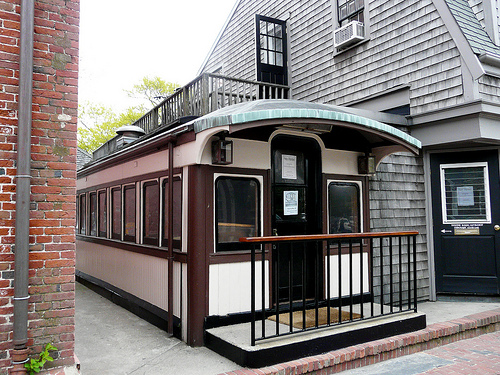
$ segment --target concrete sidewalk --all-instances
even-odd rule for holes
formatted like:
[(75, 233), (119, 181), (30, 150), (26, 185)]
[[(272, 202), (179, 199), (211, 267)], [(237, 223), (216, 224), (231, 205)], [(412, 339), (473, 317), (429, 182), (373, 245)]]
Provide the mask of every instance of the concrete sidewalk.
[(160, 375), (165, 374), (188, 375), (213, 375), (237, 369), (238, 365), (204, 347), (198, 348), (191, 348), (184, 343), (133, 314), (80, 284), (76, 282), (76, 335), (75, 352), (80, 362), (82, 375)]
[[(214, 375), (241, 369), (238, 365), (205, 348), (192, 348), (124, 309), (114, 304), (77, 282), (76, 287), (76, 354), (80, 361), (82, 375), (118, 375), (122, 374), (133, 375), (153, 375), (165, 374), (188, 375)], [(345, 375), (372, 374), (417, 374), (450, 364), (435, 356), (427, 357), (430, 350), (354, 370), (346, 371)], [(469, 315), (500, 308), (500, 302), (453, 302), (427, 302), (419, 305), (419, 311), (427, 313), (427, 325), (453, 320)], [(493, 333), (473, 339), (464, 340), (442, 347), (447, 348), (452, 345), (465, 346), (472, 340), (487, 342), (486, 337), (494, 342), (500, 341), (500, 335)], [(488, 353), (482, 363), (490, 359), (500, 363), (500, 342), (498, 355)], [(421, 364), (422, 360), (432, 368), (421, 368), (413, 366), (412, 363)], [(408, 371), (402, 371), (399, 366), (407, 366)], [(398, 363), (392, 366), (393, 361), (406, 361)], [(376, 371), (374, 372), (351, 372), (353, 371)]]

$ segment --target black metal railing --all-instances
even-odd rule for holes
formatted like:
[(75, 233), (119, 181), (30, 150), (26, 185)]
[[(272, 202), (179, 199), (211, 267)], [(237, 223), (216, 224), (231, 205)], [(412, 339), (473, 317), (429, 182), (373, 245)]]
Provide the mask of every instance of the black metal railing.
[[(240, 242), (245, 242), (253, 245), (251, 256), (251, 344), (255, 345), (256, 341), (337, 325), (359, 320), (364, 320), (417, 309), (416, 231), (403, 232), (359, 233), (345, 234), (241, 238)], [(260, 269), (259, 291), (256, 289), (258, 262)]]
[(139, 126), (148, 134), (163, 126), (167, 126), (184, 117), (193, 116), (202, 116), (221, 108), (243, 102), (274, 98), (285, 99), (289, 97), (289, 86), (234, 78), (212, 73), (203, 73), (188, 84), (178, 89), (159, 104), (135, 122), (134, 125)]

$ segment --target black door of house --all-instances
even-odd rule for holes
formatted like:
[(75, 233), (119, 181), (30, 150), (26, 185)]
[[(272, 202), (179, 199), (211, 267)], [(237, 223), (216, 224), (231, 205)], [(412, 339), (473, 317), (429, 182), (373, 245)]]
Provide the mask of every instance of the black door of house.
[[(279, 84), (284, 85), (288, 85), (287, 64), (287, 51), (286, 28), (286, 22), (280, 20), (258, 15), (256, 15), (256, 50), (257, 72), (257, 80), (263, 82)], [(265, 90), (261, 88), (260, 97), (265, 99), (274, 98), (283, 98), (281, 93), (271, 89)]]
[(498, 150), (489, 151), (437, 154), (431, 155), (431, 178), (435, 264), (436, 268), (436, 288), (438, 293), (500, 294), (500, 191)]
[[(320, 150), (316, 140), (285, 136), (277, 136), (272, 143), (272, 170), (272, 221), (274, 235), (300, 235), (321, 233), (321, 163)], [(279, 297), (276, 296), (276, 290), (273, 291), (273, 300), (288, 301), (292, 292), (292, 300), (312, 299), (322, 283), (322, 278), (320, 250), (313, 244), (303, 244), (293, 247), (280, 245), (279, 250), (275, 250), (273, 273), (278, 278), (279, 292)], [(319, 280), (319, 285), (315, 284), (315, 280)]]

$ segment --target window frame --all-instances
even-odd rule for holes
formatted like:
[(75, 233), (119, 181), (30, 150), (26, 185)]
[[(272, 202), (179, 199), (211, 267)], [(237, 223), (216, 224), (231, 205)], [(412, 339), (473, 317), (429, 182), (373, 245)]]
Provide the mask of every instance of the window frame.
[[(287, 85), (289, 81), (289, 54), (287, 21), (266, 16), (260, 14), (256, 14), (254, 28), (255, 38), (254, 42), (255, 46), (256, 80), (259, 81)], [(281, 40), (281, 51), (274, 49), (265, 48), (261, 45), (262, 35), (267, 41), (268, 38)], [(272, 35), (267, 32), (267, 23), (281, 26), (281, 37), (276, 35)], [(281, 64), (269, 63), (269, 56), (279, 54), (282, 59)], [(265, 22), (266, 26), (266, 33), (261, 33), (261, 22)], [(265, 61), (261, 60), (263, 55), (267, 56)], [(279, 59), (275, 58), (274, 63)]]
[(87, 203), (86, 193), (83, 193), (79, 195), (79, 229), (78, 233), (84, 235), (86, 235), (87, 227)]
[(340, 233), (332, 233), (330, 230), (330, 205), (331, 203), (329, 190), (330, 184), (349, 185), (353, 185), (357, 187), (358, 191), (358, 217), (359, 233), (363, 233), (364, 229), (365, 220), (364, 215), (364, 201), (363, 182), (358, 180), (340, 179), (326, 179), (326, 200), (327, 198), (326, 216), (327, 230), (328, 234), (342, 234)]
[[(369, 5), (369, 0), (363, 0), (363, 7), (360, 11), (363, 15), (364, 35), (364, 39), (358, 42), (348, 46), (344, 47), (339, 47), (335, 48), (334, 56), (339, 55), (346, 51), (351, 49), (370, 40), (370, 28)], [(339, 16), (339, 9), (338, 0), (332, 3), (332, 15), (334, 20), (334, 24), (333, 33), (337, 30), (349, 23), (350, 21), (343, 24)]]
[[(357, 21), (365, 24), (365, 12), (366, 4), (364, 0), (336, 0), (336, 9), (337, 23), (339, 27), (344, 26), (352, 21)], [(344, 5), (348, 8), (351, 3), (355, 9), (352, 11), (347, 11), (345, 16), (341, 17), (341, 9)], [(362, 14), (363, 21), (359, 21), (359, 18), (360, 17), (355, 17), (358, 19), (354, 19), (355, 16), (358, 16)], [(363, 3), (363, 7), (356, 7), (356, 4), (361, 2)], [(343, 4), (338, 4), (342, 1)]]
[[(122, 240), (128, 242), (136, 242), (137, 236), (137, 188), (136, 183), (132, 183), (134, 184), (123, 185), (122, 190), (122, 213), (123, 211), (122, 218)], [(132, 221), (134, 225), (134, 234), (132, 235), (127, 234), (126, 228), (127, 224), (127, 212), (128, 214), (127, 207), (126, 196), (128, 190), (133, 190), (134, 194), (134, 201), (133, 199), (134, 205), (133, 211), (134, 220)]]
[[(443, 224), (479, 223), (488, 224), (492, 224), (491, 205), (491, 200), (489, 188), (489, 167), (488, 162), (473, 162), (471, 163), (440, 164), (440, 184), (442, 219)], [(447, 211), (446, 202), (445, 175), (445, 169), (471, 168), (475, 168), (477, 167), (482, 167), (484, 172), (484, 187), (485, 201), (486, 219), (448, 219), (448, 215)]]
[(97, 237), (98, 231), (98, 208), (97, 191), (93, 191), (89, 192), (89, 225), (88, 232), (90, 236), (92, 236)]
[(262, 236), (263, 224), (263, 187), (264, 185), (263, 176), (257, 175), (229, 174), (221, 173), (214, 173), (213, 195), (214, 203), (214, 218), (213, 222), (214, 238), (214, 253), (229, 253), (237, 251), (249, 251), (249, 245), (245, 243), (235, 242), (231, 242), (219, 243), (218, 238), (219, 237), (218, 230), (218, 201), (217, 182), (221, 179), (248, 180), (255, 181), (257, 185), (256, 188), (256, 217), (255, 222), (257, 223), (256, 236)]
[[(97, 209), (98, 213), (97, 220), (97, 236), (107, 238), (108, 230), (108, 206), (107, 189), (97, 190)], [(101, 210), (102, 195), (104, 198), (104, 210)], [(104, 221), (102, 224), (102, 216), (104, 216)]]
[[(122, 212), (122, 199), (123, 201), (122, 193), (122, 189), (121, 185), (119, 186), (115, 186), (110, 188), (110, 199), (109, 197), (110, 205), (109, 203), (110, 211), (110, 239), (122, 240), (122, 219), (123, 221)], [(115, 203), (115, 197), (114, 192), (118, 191), (119, 200), (118, 219), (119, 219), (118, 224), (119, 233), (115, 233), (115, 209), (114, 211)]]
[[(142, 243), (145, 244), (155, 246), (159, 246), (160, 242), (161, 234), (161, 197), (160, 184), (157, 178), (153, 180), (148, 180), (140, 182), (142, 186), (141, 189), (141, 235)], [(156, 186), (157, 202), (157, 208), (155, 212), (156, 212), (156, 217), (153, 217), (152, 220), (156, 219), (156, 237), (151, 237), (146, 235), (146, 227), (147, 223), (146, 218), (146, 209), (148, 206), (146, 203), (147, 196), (146, 193), (146, 189), (152, 186)]]
[[(175, 234), (175, 225), (173, 231), (174, 238), (172, 241), (174, 249), (181, 250), (182, 246), (183, 220), (183, 190), (182, 175), (177, 174), (173, 176), (173, 181), (174, 185), (173, 190), (174, 198), (173, 196), (174, 208), (173, 206), (174, 211), (173, 215), (174, 219), (174, 225), (176, 217), (180, 219), (179, 228), (179, 232)], [(161, 247), (168, 248), (169, 237), (168, 228), (168, 221), (169, 215), (168, 208), (169, 198), (168, 200), (169, 188), (169, 178), (166, 177), (161, 180), (161, 212), (160, 216), (161, 228)], [(176, 184), (180, 184), (179, 196), (176, 195), (175, 186)], [(178, 216), (175, 211), (176, 208), (180, 210)], [(175, 238), (178, 233), (178, 239)]]

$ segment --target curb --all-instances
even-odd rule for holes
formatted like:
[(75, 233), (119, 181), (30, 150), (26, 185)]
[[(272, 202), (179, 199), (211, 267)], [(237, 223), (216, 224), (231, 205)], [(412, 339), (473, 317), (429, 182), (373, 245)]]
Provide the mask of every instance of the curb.
[(244, 369), (227, 372), (219, 375), (294, 375), (309, 374), (324, 375), (337, 373), (346, 370), (360, 367), (427, 350), (461, 340), (472, 338), (491, 332), (500, 331), (500, 309), (496, 309), (445, 322), (432, 324), (421, 330), (360, 344), (314, 356), (299, 359), (258, 369)]

